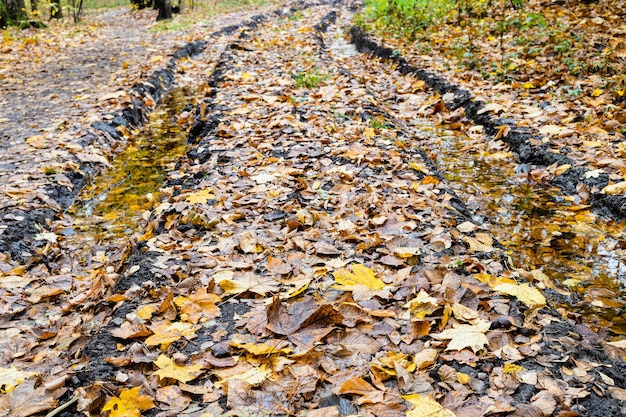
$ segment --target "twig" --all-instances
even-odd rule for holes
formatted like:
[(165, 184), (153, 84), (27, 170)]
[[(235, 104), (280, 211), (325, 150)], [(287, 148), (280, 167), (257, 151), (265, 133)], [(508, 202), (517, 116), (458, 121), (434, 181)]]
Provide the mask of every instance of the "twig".
[(79, 397), (78, 395), (74, 395), (69, 401), (49, 412), (45, 417), (53, 417), (65, 410), (78, 401)]

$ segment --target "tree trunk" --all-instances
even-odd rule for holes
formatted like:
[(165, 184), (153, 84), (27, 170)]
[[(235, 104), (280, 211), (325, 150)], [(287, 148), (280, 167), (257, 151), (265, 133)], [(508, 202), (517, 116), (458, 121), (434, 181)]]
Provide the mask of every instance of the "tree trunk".
[(52, 0), (51, 5), (51, 18), (60, 19), (64, 16), (63, 15), (61, 5), (61, 1), (59, 0)]
[(172, 19), (171, 0), (155, 0), (155, 5), (158, 5), (158, 10), (159, 10), (157, 18), (157, 21), (168, 19)]
[(38, 12), (38, 0), (30, 0), (31, 7), (31, 11), (34, 15), (35, 14)]
[(24, 0), (0, 0), (0, 27), (5, 27), (9, 25), (15, 24), (22, 20), (26, 18), (26, 8)]

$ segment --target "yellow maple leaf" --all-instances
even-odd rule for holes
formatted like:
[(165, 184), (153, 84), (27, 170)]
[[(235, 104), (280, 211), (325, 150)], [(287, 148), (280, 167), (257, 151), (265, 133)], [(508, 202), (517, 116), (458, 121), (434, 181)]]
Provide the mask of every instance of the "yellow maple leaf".
[(219, 307), (217, 307), (216, 303), (222, 300), (220, 297), (209, 292), (207, 287), (202, 287), (190, 297), (179, 296), (174, 299), (174, 303), (178, 306), (182, 320), (192, 323), (197, 323), (203, 318), (214, 318), (220, 316), (221, 313)]
[(220, 387), (229, 381), (236, 380), (242, 381), (255, 386), (261, 384), (272, 374), (272, 370), (264, 364), (258, 366), (254, 366), (248, 363), (240, 363), (234, 367), (218, 369), (212, 369), (211, 373), (215, 375), (220, 379), (214, 383), (216, 387)]
[(186, 200), (188, 202), (191, 204), (195, 204), (197, 203), (202, 204), (206, 204), (210, 200), (215, 199), (215, 195), (213, 194), (211, 189), (204, 189), (187, 195)]
[(138, 317), (144, 320), (148, 320), (152, 317), (153, 313), (157, 311), (157, 307), (153, 305), (146, 305), (139, 308), (136, 313)]
[(516, 374), (525, 369), (520, 365), (510, 363), (503, 365), (503, 371), (508, 374)]
[(369, 137), (367, 138), (372, 138), (377, 135), (374, 128), (368, 127), (369, 128), (365, 128), (363, 132), (364, 136)]
[(195, 332), (196, 328), (193, 324), (178, 322), (170, 323), (167, 321), (162, 321), (154, 324), (149, 328), (155, 333), (149, 337), (144, 341), (148, 346), (161, 345), (162, 348), (165, 348), (182, 337), (189, 339), (195, 338), (196, 336)]
[(33, 372), (24, 372), (19, 370), (13, 366), (9, 368), (0, 368), (0, 393), (5, 394), (11, 391), (26, 379), (37, 374)]
[(141, 415), (141, 411), (150, 409), (155, 407), (155, 405), (147, 395), (141, 395), (140, 392), (141, 386), (121, 391), (120, 396), (111, 398), (104, 406), (102, 410), (104, 412), (110, 410), (109, 417), (138, 417)]
[(156, 365), (160, 368), (154, 373), (161, 378), (171, 378), (184, 383), (188, 382), (198, 377), (202, 372), (202, 365), (198, 364), (187, 366), (181, 366), (177, 364), (170, 358), (165, 355), (161, 354), (154, 363)]
[(457, 325), (452, 329), (448, 329), (438, 334), (432, 335), (433, 338), (438, 339), (449, 339), (450, 341), (446, 349), (447, 350), (461, 350), (467, 347), (471, 348), (475, 353), (489, 343), (485, 333), (490, 327), (490, 323), (485, 321), (481, 321), (472, 325), (461, 324)]
[(332, 288), (344, 291), (352, 291), (354, 300), (360, 301), (369, 299), (376, 295), (385, 298), (390, 297), (389, 289), (383, 281), (377, 278), (371, 269), (362, 264), (350, 264), (351, 272), (346, 269), (342, 269), (332, 272), (336, 283)]
[(406, 417), (456, 417), (452, 411), (444, 407), (438, 403), (431, 397), (418, 394), (411, 394), (407, 395), (403, 395), (403, 400), (404, 399), (412, 404), (414, 408), (406, 413)]
[(603, 188), (601, 192), (608, 195), (615, 195), (622, 194), (626, 193), (626, 181), (622, 181), (620, 182), (608, 185), (607, 186)]
[(417, 296), (413, 299), (405, 304), (403, 308), (407, 308), (411, 312), (413, 317), (419, 319), (424, 319), (426, 316), (431, 314), (435, 311), (440, 308), (437, 299), (428, 295), (422, 288)]
[(531, 287), (529, 283), (522, 284), (508, 283), (500, 283), (494, 286), (493, 285), (493, 290), (515, 297), (531, 308), (546, 306), (546, 299), (538, 289)]
[(332, 288), (347, 291), (358, 285), (363, 285), (372, 290), (381, 290), (385, 287), (385, 283), (381, 280), (375, 277), (374, 271), (362, 264), (350, 264), (351, 272), (345, 269), (341, 269), (333, 272), (336, 284)]

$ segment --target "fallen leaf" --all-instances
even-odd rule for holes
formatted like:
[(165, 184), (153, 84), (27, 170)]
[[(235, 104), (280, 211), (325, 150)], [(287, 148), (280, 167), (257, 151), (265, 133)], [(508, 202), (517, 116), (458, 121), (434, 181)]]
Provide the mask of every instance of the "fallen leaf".
[(177, 364), (171, 359), (165, 355), (161, 354), (154, 363), (154, 364), (160, 368), (154, 374), (158, 375), (161, 379), (166, 378), (171, 378), (184, 383), (188, 382), (198, 377), (202, 372), (202, 364), (198, 364), (187, 366), (181, 366)]
[(423, 319), (427, 316), (431, 314), (440, 308), (438, 299), (431, 296), (425, 291), (422, 288), (415, 298), (411, 300), (404, 305), (404, 308), (406, 308), (411, 312), (411, 316), (417, 319)]
[(0, 393), (5, 394), (13, 390), (17, 386), (25, 380), (38, 374), (31, 372), (24, 372), (19, 370), (13, 366), (9, 368), (0, 368)]
[(460, 324), (456, 325), (453, 329), (448, 329), (438, 334), (430, 335), (434, 338), (439, 340), (444, 339), (451, 339), (446, 349), (447, 350), (461, 350), (467, 347), (471, 348), (475, 353), (488, 344), (488, 340), (485, 334), (490, 328), (490, 322), (482, 321), (474, 325)]
[(456, 417), (452, 411), (444, 407), (438, 403), (431, 397), (418, 394), (408, 394), (401, 397), (413, 405), (413, 410), (408, 411), (406, 414), (407, 417)]
[(608, 185), (607, 186), (603, 188), (601, 192), (608, 195), (621, 195), (626, 193), (626, 181), (622, 181), (617, 183)]
[(140, 394), (141, 386), (129, 389), (122, 390), (119, 397), (113, 397), (106, 403), (102, 409), (103, 412), (110, 411), (109, 417), (138, 417), (141, 415), (141, 411), (147, 410), (155, 407), (155, 405), (152, 401), (149, 396)]
[(373, 387), (373, 386), (363, 379), (358, 377), (353, 377), (343, 383), (341, 387), (339, 388), (338, 393), (345, 394), (355, 394), (361, 396), (356, 402), (360, 405), (365, 404), (373, 404), (382, 402), (384, 398), (384, 392)]
[(205, 189), (186, 195), (186, 201), (193, 205), (197, 203), (200, 204), (206, 204), (210, 200), (216, 199), (214, 194), (213, 194), (211, 189)]
[(529, 307), (532, 308), (544, 306), (546, 305), (546, 299), (538, 289), (531, 287), (529, 283), (522, 284), (506, 283), (500, 283), (492, 287), (493, 290), (509, 295), (514, 296)]
[(50, 409), (56, 406), (57, 402), (55, 398), (55, 392), (51, 390), (46, 390), (44, 386), (35, 387), (35, 380), (31, 379), (24, 381), (8, 393), (0, 397), (0, 413), (5, 413), (1, 415), (13, 417), (27, 417)]
[(390, 294), (389, 290), (384, 282), (376, 277), (373, 271), (369, 268), (362, 264), (350, 264), (351, 272), (346, 269), (341, 269), (333, 272), (335, 283), (332, 288), (344, 291), (352, 291), (355, 301), (361, 301), (369, 299), (375, 296), (379, 296), (383, 298), (388, 298)]
[(196, 326), (190, 323), (177, 322), (171, 323), (167, 321), (160, 321), (150, 326), (150, 330), (155, 333), (148, 337), (144, 342), (149, 346), (160, 345), (164, 348), (183, 337), (188, 339), (192, 339), (196, 337)]

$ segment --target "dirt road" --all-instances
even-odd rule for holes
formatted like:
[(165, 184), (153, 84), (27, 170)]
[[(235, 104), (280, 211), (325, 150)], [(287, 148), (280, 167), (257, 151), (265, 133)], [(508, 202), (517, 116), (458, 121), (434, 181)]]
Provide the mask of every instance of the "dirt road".
[[(198, 69), (196, 105), (178, 116), (190, 122), (189, 149), (169, 171), (136, 242), (124, 237), (79, 251), (80, 239), (68, 238), (61, 231), (72, 229), (72, 216), (56, 215), (42, 228), (37, 253), (23, 265), (6, 255), (3, 264), (3, 367), (16, 366), (20, 383), (0, 400), (0, 414), (25, 416), (67, 405), (58, 415), (69, 416), (90, 414), (211, 416), (228, 415), (368, 416), (619, 415), (624, 412), (626, 385), (621, 346), (606, 344), (601, 335), (552, 308), (543, 294), (560, 290), (538, 271), (513, 268), (506, 250), (494, 237), (494, 226), (461, 197), (428, 155), (442, 120), (459, 122), (420, 81), (355, 50), (346, 37), (352, 11), (343, 3), (331, 4), (300, 4), (258, 17), (222, 39), (208, 38), (209, 51), (184, 64)], [(37, 398), (28, 405), (21, 398)]]

